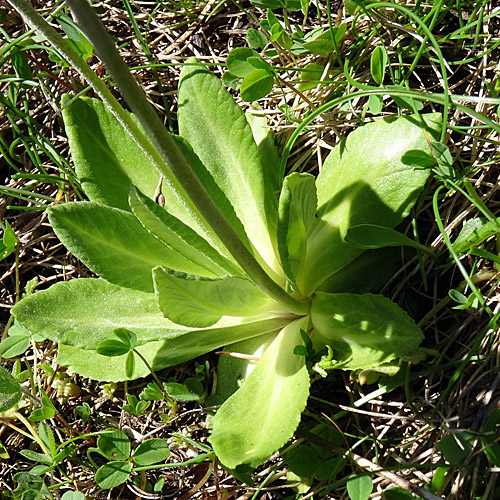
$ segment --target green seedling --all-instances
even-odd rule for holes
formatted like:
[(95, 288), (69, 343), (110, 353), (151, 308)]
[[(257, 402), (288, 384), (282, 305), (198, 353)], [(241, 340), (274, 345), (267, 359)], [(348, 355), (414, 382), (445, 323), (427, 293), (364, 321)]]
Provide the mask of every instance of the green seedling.
[[(389, 277), (385, 249), (369, 253), (345, 240), (350, 228), (364, 224), (392, 228), (398, 226), (413, 207), (431, 172), (402, 161), (408, 150), (431, 155), (429, 138), (436, 140), (442, 126), (439, 114), (382, 119), (358, 128), (332, 150), (317, 178), (300, 172), (284, 176), (270, 132), (264, 120), (246, 116), (217, 78), (194, 59), (188, 60), (180, 75), (178, 116), (179, 136), (172, 136), (163, 128), (156, 128), (156, 118), (144, 119), (141, 92), (132, 101), (137, 118), (118, 107), (102, 85), (52, 31), (36, 18), (38, 28), (87, 76), (106, 101), (67, 96), (62, 100), (63, 116), (76, 169), (90, 201), (59, 204), (48, 209), (49, 220), (64, 246), (103, 279), (80, 279), (58, 283), (21, 300), (12, 310), (17, 321), (27, 329), (59, 344), (58, 362), (83, 376), (113, 382), (138, 378), (225, 346), (231, 355), (221, 357), (217, 377), (233, 387), (215, 416), (210, 442), (221, 462), (229, 468), (262, 462), (291, 439), (306, 405), (310, 383), (306, 355), (293, 352), (304, 343), (302, 331), (306, 332), (316, 352), (330, 348), (328, 369), (367, 370), (392, 365), (417, 348), (424, 336), (411, 318), (393, 302), (372, 292)], [(133, 464), (123, 459), (106, 469), (106, 485), (127, 479)], [(362, 293), (352, 293), (350, 286), (368, 275), (377, 276)], [(72, 0), (70, 4), (86, 13), (87, 3)], [(20, 0), (10, 0), (21, 4), (28, 19), (36, 17)], [(155, 201), (160, 190), (165, 202), (161, 207)], [(120, 71), (112, 76), (119, 83), (124, 72)], [(99, 44), (104, 34), (92, 42)]]
[(90, 461), (95, 464), (89, 455), (93, 452), (98, 453), (110, 461), (98, 468), (95, 477), (96, 482), (102, 489), (110, 489), (124, 483), (130, 476), (133, 470), (134, 466), (139, 466), (146, 470), (148, 465), (149, 466), (163, 462), (170, 456), (170, 450), (166, 441), (159, 438), (153, 438), (145, 440), (141, 443), (131, 453), (131, 444), (127, 435), (123, 432), (118, 430), (104, 433), (97, 439), (97, 448), (89, 449), (87, 453)]

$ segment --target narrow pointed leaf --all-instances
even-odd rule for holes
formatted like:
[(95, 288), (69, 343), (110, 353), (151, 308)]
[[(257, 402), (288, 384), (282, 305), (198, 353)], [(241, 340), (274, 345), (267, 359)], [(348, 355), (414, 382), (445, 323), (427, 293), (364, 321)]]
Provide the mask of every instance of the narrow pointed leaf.
[(173, 322), (188, 326), (201, 328), (213, 325), (224, 315), (231, 316), (248, 316), (256, 314), (266, 306), (274, 302), (249, 280), (236, 277), (228, 277), (212, 279), (173, 271), (166, 268), (157, 268), (153, 271), (156, 293), (161, 311)]
[(348, 229), (345, 239), (347, 242), (364, 249), (374, 249), (395, 246), (405, 246), (412, 247), (425, 252), (433, 254), (432, 250), (401, 233), (391, 228), (370, 224), (361, 224)]
[(138, 344), (175, 336), (186, 332), (187, 328), (174, 324), (165, 318), (156, 305), (155, 295), (120, 287), (98, 279), (79, 279), (66, 282), (57, 283), (48, 289), (24, 298), (13, 307), (12, 312), (17, 321), (33, 332), (53, 341), (94, 350), (100, 342), (117, 338), (113, 331), (122, 327), (133, 331), (137, 337)]
[(202, 162), (234, 208), (236, 214), (263, 260), (275, 271), (280, 270), (274, 253), (273, 238), (268, 231), (267, 218), (275, 219), (277, 214), (270, 198), (275, 194), (266, 192), (258, 148), (253, 138), (252, 132), (243, 112), (217, 78), (205, 69), (202, 65), (194, 64), (195, 60), (189, 60), (190, 64), (184, 66), (180, 76), (178, 119), (180, 135), (188, 141)]
[(292, 436), (298, 425), (309, 394), (309, 378), (304, 357), (292, 354), (295, 346), (302, 343), (300, 329), (306, 327), (308, 318), (302, 318), (284, 328), (265, 352), (261, 360), (240, 389), (223, 404), (216, 414), (212, 434), (209, 440), (222, 463), (232, 469), (242, 464), (263, 461), (287, 442)]
[[(355, 130), (329, 154), (316, 181), (318, 200), (317, 222), (308, 236), (308, 249), (305, 264), (296, 280), (303, 294), (309, 295), (325, 280), (360, 255), (363, 251), (344, 242), (348, 228), (361, 224), (372, 224), (395, 228), (407, 215), (424, 186), (430, 171), (405, 163), (404, 158), (408, 151), (417, 150), (430, 153), (429, 140), (436, 136), (440, 128), (440, 114), (425, 115), (425, 128), (419, 119), (412, 115), (389, 120), (379, 119)], [(370, 148), (360, 147), (359, 144), (370, 144)]]
[(49, 219), (58, 237), (67, 248), (95, 273), (114, 284), (148, 292), (153, 292), (152, 268), (162, 265), (187, 272), (196, 273), (204, 270), (167, 246), (145, 229), (135, 216), (125, 211), (90, 202), (78, 202), (54, 206), (49, 209)]
[(130, 191), (129, 198), (130, 207), (143, 226), (154, 235), (172, 251), (199, 268), (198, 274), (213, 276), (229, 274), (241, 274), (242, 272), (237, 266), (224, 257), (203, 238), (191, 228), (165, 210), (139, 191), (136, 187), (132, 186)]
[(340, 294), (330, 294), (317, 292), (312, 302), (311, 319), (314, 328), (313, 341), (319, 345), (328, 345), (332, 347), (334, 356), (329, 367), (353, 370), (373, 368), (409, 353), (418, 346), (423, 338), (422, 332), (408, 314), (388, 299), (380, 295), (367, 294), (359, 295), (346, 293)]

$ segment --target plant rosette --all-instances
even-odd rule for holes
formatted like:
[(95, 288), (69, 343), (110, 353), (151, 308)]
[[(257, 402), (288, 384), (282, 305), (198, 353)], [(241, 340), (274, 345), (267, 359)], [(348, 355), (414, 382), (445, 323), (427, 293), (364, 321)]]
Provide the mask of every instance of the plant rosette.
[[(23, 299), (11, 309), (16, 321), (34, 334), (58, 343), (58, 363), (85, 377), (112, 382), (148, 376), (150, 367), (157, 371), (222, 347), (234, 355), (222, 356), (218, 368), (219, 394), (226, 399), (216, 414), (210, 441), (221, 462), (228, 468), (261, 462), (285, 444), (295, 432), (310, 393), (309, 354), (315, 353), (328, 369), (383, 371), (417, 348), (424, 335), (407, 313), (383, 296), (371, 293), (392, 273), (388, 248), (369, 250), (349, 238), (349, 230), (363, 234), (362, 225), (370, 225), (370, 234), (390, 235), (410, 212), (430, 173), (403, 161), (410, 150), (430, 154), (429, 141), (435, 140), (441, 125), (439, 114), (379, 119), (359, 127), (330, 152), (318, 177), (298, 172), (284, 177), (273, 138), (263, 116), (243, 112), (218, 79), (195, 60), (189, 60), (180, 76), (177, 144), (204, 187), (242, 243), (287, 299), (269, 295), (249, 276), (192, 204), (170, 179), (162, 178), (151, 161), (99, 99), (63, 97), (62, 112), (75, 167), (89, 201), (61, 203), (48, 209), (50, 223), (63, 245), (102, 279), (79, 279), (58, 283)], [(112, 358), (98, 353), (99, 344), (117, 341)], [(121, 350), (116, 334), (125, 330), (130, 333)], [(155, 202), (161, 192), (164, 207)]]

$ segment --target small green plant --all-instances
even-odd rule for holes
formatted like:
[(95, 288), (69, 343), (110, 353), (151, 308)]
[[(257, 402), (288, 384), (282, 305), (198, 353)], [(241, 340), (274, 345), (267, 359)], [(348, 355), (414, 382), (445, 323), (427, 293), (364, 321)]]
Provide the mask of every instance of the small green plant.
[[(65, 96), (62, 103), (63, 116), (78, 177), (90, 201), (54, 205), (48, 211), (50, 222), (64, 246), (103, 279), (79, 279), (60, 283), (23, 299), (11, 310), (17, 322), (33, 333), (59, 343), (58, 363), (86, 377), (114, 382), (138, 378), (225, 346), (231, 355), (221, 357), (217, 373), (227, 399), (216, 413), (210, 442), (223, 465), (231, 469), (243, 464), (257, 465), (285, 444), (296, 430), (309, 395), (308, 351), (326, 354), (329, 369), (384, 371), (417, 348), (424, 335), (407, 314), (387, 298), (371, 293), (392, 273), (392, 263), (383, 249), (366, 252), (364, 247), (348, 242), (350, 233), (369, 223), (371, 234), (379, 234), (378, 247), (401, 244), (393, 229), (409, 214), (427, 180), (430, 169), (416, 168), (405, 156), (415, 151), (430, 155), (442, 125), (440, 114), (381, 119), (358, 128), (330, 152), (318, 177), (296, 172), (285, 177), (273, 139), (263, 117), (245, 114), (215, 76), (194, 59), (188, 60), (180, 75), (178, 114), (179, 136), (170, 136), (154, 113), (149, 117), (146, 99), (122, 67), (112, 76), (125, 92), (137, 116), (125, 112), (111, 96), (103, 84), (23, 0), (9, 0), (87, 78), (105, 101)], [(111, 472), (97, 473), (113, 483), (127, 479), (133, 465), (124, 451)], [(97, 44), (107, 40), (101, 32), (92, 40), (105, 63), (122, 63), (118, 56)], [(85, 1), (70, 1), (83, 28), (92, 21)], [(166, 392), (180, 389), (167, 383)], [(160, 193), (165, 202), (156, 204)], [(304, 342), (303, 331), (311, 340)]]

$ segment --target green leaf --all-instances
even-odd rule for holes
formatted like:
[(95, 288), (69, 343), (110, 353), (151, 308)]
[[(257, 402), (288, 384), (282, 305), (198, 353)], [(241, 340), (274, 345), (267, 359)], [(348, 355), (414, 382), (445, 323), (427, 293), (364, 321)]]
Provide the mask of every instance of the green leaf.
[(500, 234), (500, 217), (493, 220), (487, 221), (483, 218), (475, 218), (471, 219), (466, 222), (453, 244), (453, 248), (456, 253), (463, 253), (478, 245), (488, 238), (496, 234)]
[(56, 14), (56, 18), (59, 23), (68, 37), (68, 42), (72, 48), (76, 50), (85, 61), (94, 55), (94, 50), (92, 45), (80, 28), (67, 16), (60, 12)]
[(52, 458), (47, 455), (43, 453), (39, 453), (28, 449), (24, 449), (19, 452), (20, 454), (29, 460), (36, 462), (39, 462), (46, 465), (51, 465), (52, 463)]
[(253, 28), (249, 28), (247, 31), (246, 36), (248, 44), (254, 49), (263, 48), (267, 45), (268, 41), (266, 36), (261, 32)]
[(115, 330), (114, 329), (114, 333), (120, 340), (120, 341), (129, 347), (129, 349), (134, 348), (137, 343), (137, 336), (132, 331), (128, 330), (125, 328), (119, 328)]
[(332, 347), (334, 356), (329, 367), (353, 370), (373, 368), (409, 353), (418, 346), (423, 338), (422, 332), (408, 315), (395, 304), (383, 296), (370, 294), (358, 295), (345, 293), (341, 294), (329, 294), (317, 292), (312, 302), (311, 319), (314, 329), (312, 340), (317, 345), (328, 345)]
[(369, 105), (370, 112), (374, 115), (378, 115), (381, 113), (383, 106), (383, 96), (381, 95), (374, 94), (370, 94), (368, 103)]
[(198, 268), (197, 274), (212, 276), (224, 275), (229, 273), (238, 275), (243, 272), (234, 264), (225, 258), (219, 251), (215, 249), (201, 236), (188, 226), (140, 192), (136, 187), (132, 186), (129, 195), (129, 204), (134, 214), (145, 228), (169, 248), (171, 252), (178, 254), (184, 259), (190, 262), (192, 269)]
[[(183, 334), (188, 330), (165, 319), (158, 309), (154, 295), (116, 286), (105, 281), (91, 278), (57, 283), (48, 289), (36, 293), (23, 299), (12, 308), (12, 313), (18, 322), (22, 324), (31, 331), (36, 332), (46, 338), (56, 342), (72, 345), (86, 349), (95, 349), (103, 340), (116, 339), (115, 330), (125, 326), (134, 332), (140, 344), (155, 340), (165, 339)], [(109, 361), (103, 361), (105, 366)]]
[[(265, 115), (256, 103), (244, 114), (251, 127), (253, 136), (259, 151), (264, 177), (264, 181), (266, 192), (278, 192), (281, 188), (283, 180), (283, 173), (280, 169), (280, 159), (272, 131)], [(276, 227), (272, 226), (269, 231), (275, 231)], [(277, 205), (277, 199), (275, 203)]]
[(102, 454), (104, 456), (110, 460), (125, 460), (130, 456), (131, 446), (128, 436), (123, 432), (118, 430), (110, 431), (106, 432), (100, 435), (97, 441), (97, 445), (99, 450)]
[(217, 396), (225, 400), (228, 398), (240, 388), (242, 383), (246, 380), (255, 367), (265, 351), (276, 337), (278, 332), (271, 332), (239, 342), (234, 343), (226, 346), (223, 351), (226, 355), (221, 355), (217, 367)]
[(110, 489), (124, 483), (129, 477), (132, 470), (132, 463), (121, 461), (111, 461), (100, 467), (97, 471), (95, 477), (96, 483), (103, 489)]
[(368, 500), (373, 490), (373, 483), (372, 479), (368, 476), (351, 476), (347, 483), (347, 490), (350, 500)]
[(325, 161), (316, 181), (318, 200), (317, 222), (308, 235), (308, 247), (305, 262), (297, 279), (297, 284), (304, 295), (308, 296), (322, 284), (326, 279), (358, 257), (363, 251), (343, 242), (348, 229), (359, 224), (373, 224), (394, 228), (405, 218), (416, 201), (429, 175), (429, 170), (414, 168), (401, 160), (404, 154), (411, 150), (430, 151), (428, 138), (437, 134), (440, 127), (440, 115), (433, 114), (425, 116), (426, 129), (416, 116), (407, 116), (394, 119), (379, 119), (374, 122), (358, 128), (336, 147), (332, 151)]
[(133, 459), (136, 464), (140, 466), (145, 466), (165, 461), (170, 456), (170, 450), (166, 441), (159, 438), (153, 438), (142, 442), (135, 450), (133, 454)]
[(232, 50), (229, 54), (226, 61), (226, 66), (230, 73), (238, 77), (244, 77), (256, 69), (249, 61), (248, 63), (248, 58), (253, 57), (261, 58), (258, 52), (250, 48), (244, 47), (240, 47)]
[(161, 388), (154, 382), (150, 382), (141, 392), (139, 396), (141, 400), (147, 401), (151, 401), (160, 400), (164, 399), (164, 395)]
[(256, 314), (275, 303), (249, 280), (236, 277), (212, 278), (189, 275), (164, 268), (157, 268), (153, 271), (156, 292), (159, 306), (164, 315), (175, 323), (188, 326), (201, 328), (213, 325), (224, 315), (231, 316), (248, 316)]
[[(304, 43), (303, 46), (307, 49), (315, 54), (322, 56), (329, 56), (335, 50), (334, 41), (338, 45), (343, 38), (346, 32), (347, 28), (347, 24), (343, 24), (338, 27), (332, 29), (332, 31), (328, 31), (322, 34), (313, 40)], [(332, 38), (333, 33), (333, 40)]]
[(303, 91), (316, 88), (320, 82), (323, 75), (324, 69), (325, 69), (323, 65), (315, 63), (310, 63), (305, 66), (303, 71), (301, 73), (301, 81), (298, 86), (298, 90)]
[(385, 490), (383, 494), (384, 496), (384, 500), (414, 500), (415, 497), (408, 491), (403, 489), (404, 488), (395, 487), (397, 488), (392, 488)]
[(54, 434), (51, 428), (47, 423), (41, 422), (38, 427), (38, 433), (40, 438), (50, 452), (53, 458), (57, 453), (55, 439)]
[(5, 359), (9, 359), (23, 354), (28, 348), (31, 342), (29, 331), (22, 329), (17, 325), (13, 325), (9, 330), (9, 336), (0, 343), (0, 355)]
[(47, 420), (53, 417), (57, 414), (57, 410), (47, 395), (42, 389), (42, 395), (41, 399), (42, 407), (32, 411), (29, 417), (30, 421), (38, 421)]
[(8, 221), (4, 221), (4, 225), (2, 239), (0, 242), (0, 261), (7, 257), (14, 251), (16, 243), (19, 242), (13, 230)]
[(256, 69), (250, 73), (243, 79), (240, 89), (241, 98), (247, 102), (252, 102), (264, 97), (272, 90), (274, 83), (274, 79), (271, 73), (265, 69)]
[(48, 209), (50, 221), (57, 235), (63, 244), (96, 274), (115, 284), (148, 292), (153, 292), (152, 269), (158, 265), (164, 265), (180, 271), (197, 273), (201, 268), (167, 246), (143, 227), (136, 217), (125, 211), (90, 202), (77, 202), (54, 206)]
[(62, 495), (61, 500), (86, 500), (85, 496), (82, 492), (78, 491), (67, 491)]
[(395, 246), (408, 246), (431, 254), (435, 254), (432, 250), (401, 233), (391, 228), (369, 224), (361, 224), (348, 229), (345, 240), (357, 247), (367, 249), (374, 249)]
[(443, 437), (437, 445), (438, 450), (442, 453), (447, 462), (454, 465), (460, 465), (471, 451), (476, 438), (476, 436), (469, 432), (465, 431), (455, 431)]
[(118, 340), (112, 339), (102, 341), (97, 347), (95, 351), (99, 354), (103, 356), (110, 357), (121, 356), (129, 353), (131, 347)]
[(317, 196), (314, 176), (304, 173), (293, 173), (285, 178), (279, 201), (278, 238), (278, 247), (283, 268), (289, 281), (293, 284), (303, 265), (307, 250), (307, 235), (316, 221), (315, 214), (317, 207)]
[(21, 387), (19, 383), (6, 369), (0, 366), (0, 413), (4, 412), (12, 408), (20, 401), (22, 396), (22, 392)]
[(125, 367), (125, 371), (127, 378), (131, 379), (133, 376), (135, 369), (135, 353), (131, 350), (127, 355)]
[[(280, 329), (291, 320), (281, 317), (262, 319), (262, 315), (248, 318), (227, 318), (222, 320), (214, 327), (204, 330), (194, 330), (169, 340), (150, 342), (135, 348), (147, 361), (155, 371), (189, 360), (225, 345)], [(128, 377), (125, 371), (125, 357), (119, 357), (107, 358), (96, 353), (95, 350), (63, 344), (59, 344), (57, 361), (60, 365), (67, 366), (71, 371), (96, 380), (104, 380), (110, 382), (117, 382), (132, 378), (143, 377), (150, 374), (148, 368), (141, 362), (136, 363), (136, 369), (132, 377)]]
[(183, 67), (180, 78), (178, 117), (180, 135), (188, 141), (201, 161), (230, 202), (257, 252), (256, 257), (264, 268), (273, 270), (279, 280), (281, 271), (274, 249), (275, 234), (271, 236), (270, 229), (277, 217), (274, 193), (266, 190), (258, 148), (253, 138), (252, 131), (241, 109), (216, 77), (199, 64), (191, 64)]
[(203, 387), (201, 387), (201, 392), (199, 387), (195, 388), (198, 390), (193, 390), (186, 385), (175, 382), (168, 382), (163, 384), (166, 391), (169, 396), (176, 400), (181, 401), (197, 401), (201, 399), (204, 395)]
[(262, 358), (241, 388), (228, 399), (216, 413), (212, 434), (209, 440), (222, 463), (232, 469), (239, 465), (263, 461), (291, 438), (300, 421), (301, 413), (305, 407), (309, 391), (309, 378), (304, 357), (293, 355), (293, 348), (301, 342), (300, 329), (307, 327), (308, 318), (300, 318), (284, 328), (265, 352)]
[(373, 51), (371, 55), (370, 62), (370, 69), (373, 80), (379, 85), (382, 85), (384, 78), (388, 60), (387, 52), (383, 46), (377, 46)]
[(85, 192), (90, 200), (128, 211), (128, 194), (131, 183), (136, 186), (149, 197), (153, 197), (159, 185), (160, 177), (150, 160), (100, 100), (87, 98), (79, 98), (72, 100), (74, 96), (64, 95), (62, 101), (63, 110), (62, 114), (76, 172)]

